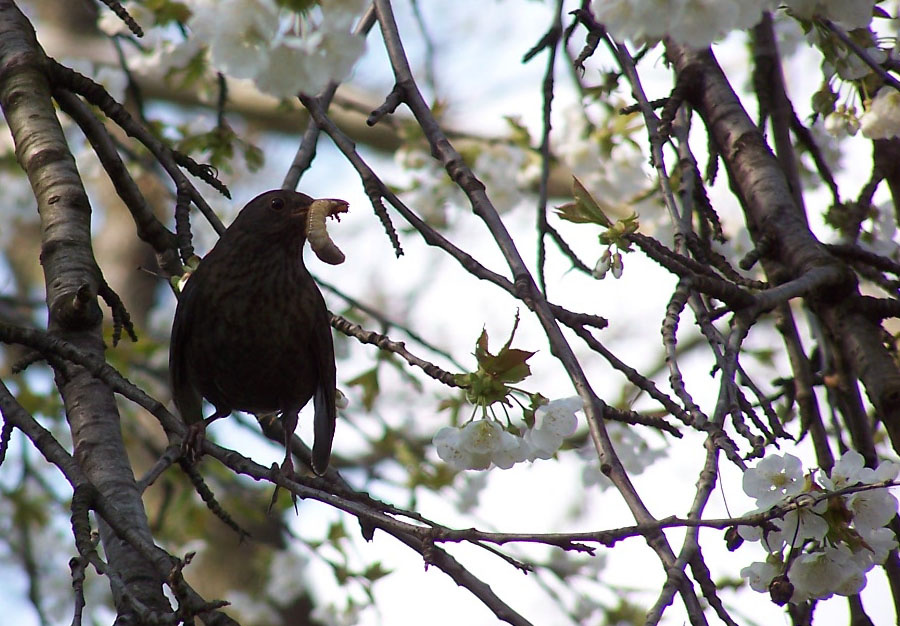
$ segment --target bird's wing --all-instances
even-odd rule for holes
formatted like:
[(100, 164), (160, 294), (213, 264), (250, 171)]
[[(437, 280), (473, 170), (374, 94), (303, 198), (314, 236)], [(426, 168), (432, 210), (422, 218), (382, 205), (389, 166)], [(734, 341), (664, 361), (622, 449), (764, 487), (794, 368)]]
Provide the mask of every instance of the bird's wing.
[(318, 384), (314, 394), (314, 440), (312, 458), (313, 470), (321, 476), (327, 469), (330, 457), (336, 422), (336, 372), (333, 343), (329, 320), (330, 315), (323, 305), (321, 314), (316, 316), (316, 328), (326, 328), (325, 332), (313, 332), (313, 351), (316, 361), (316, 367), (319, 373)]
[(196, 298), (196, 282), (193, 286), (189, 280), (180, 296), (173, 323), (170, 341), (169, 368), (173, 399), (183, 421), (187, 424), (192, 424), (202, 420), (202, 397), (192, 379), (188, 365), (190, 345), (189, 339), (193, 322), (196, 316), (190, 305)]

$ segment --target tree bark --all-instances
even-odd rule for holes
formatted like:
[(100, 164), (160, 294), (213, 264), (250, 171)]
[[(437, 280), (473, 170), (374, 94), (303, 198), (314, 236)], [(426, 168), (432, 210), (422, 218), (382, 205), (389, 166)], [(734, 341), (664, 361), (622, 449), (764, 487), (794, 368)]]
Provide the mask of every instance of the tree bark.
[[(102, 314), (96, 297), (102, 280), (91, 246), (90, 205), (56, 115), (43, 67), (45, 58), (30, 24), (12, 0), (0, 0), (0, 104), (15, 142), (17, 159), (27, 174), (35, 196), (41, 220), (41, 261), (45, 277), (50, 332), (66, 339), (86, 353), (102, 358), (105, 350), (101, 332)], [(56, 364), (56, 381), (62, 396), (74, 445), (74, 456), (91, 482), (124, 515), (123, 523), (153, 542), (146, 516), (123, 443), (113, 391), (82, 368), (64, 364)], [(99, 528), (106, 559), (129, 587), (129, 593), (152, 610), (170, 611), (169, 604), (162, 592), (162, 581), (152, 565), (100, 521)], [(112, 588), (119, 616), (117, 623), (132, 623), (134, 619), (119, 589)]]
[(775, 285), (800, 278), (815, 268), (831, 266), (842, 276), (841, 280), (806, 296), (807, 303), (823, 323), (828, 334), (840, 348), (853, 376), (861, 381), (879, 419), (884, 423), (894, 449), (900, 452), (900, 369), (883, 343), (883, 330), (879, 323), (861, 313), (855, 305), (860, 295), (854, 275), (840, 260), (829, 254), (810, 230), (804, 216), (796, 205), (787, 178), (759, 130), (749, 117), (728, 82), (711, 51), (699, 51), (669, 43), (666, 50), (684, 84), (686, 98), (702, 117), (726, 166), (732, 188), (742, 204), (748, 228), (755, 244), (763, 251), (761, 262), (771, 282)]

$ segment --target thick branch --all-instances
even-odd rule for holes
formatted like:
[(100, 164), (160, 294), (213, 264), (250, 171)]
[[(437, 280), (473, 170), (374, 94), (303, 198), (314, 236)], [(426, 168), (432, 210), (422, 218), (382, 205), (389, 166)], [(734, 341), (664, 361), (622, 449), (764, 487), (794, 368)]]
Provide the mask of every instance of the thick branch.
[(828, 272), (841, 279), (831, 281), (806, 297), (811, 308), (821, 318), (830, 334), (836, 338), (847, 360), (864, 385), (876, 411), (883, 420), (895, 450), (900, 450), (900, 368), (883, 345), (881, 327), (852, 308), (853, 296), (859, 295), (853, 273), (830, 254), (811, 232), (794, 201), (787, 179), (759, 130), (750, 119), (710, 51), (696, 51), (669, 42), (666, 50), (677, 72), (689, 84), (685, 95), (703, 118), (724, 161), (733, 187), (742, 204), (751, 236), (756, 243), (767, 240), (769, 244), (761, 258), (765, 271), (774, 284), (798, 279), (815, 270)]
[[(42, 244), (41, 259), (46, 281), (50, 331), (63, 334), (81, 349), (102, 359), (104, 349), (97, 295), (102, 283), (91, 249), (90, 205), (54, 110), (47, 79), (43, 72), (45, 59), (29, 22), (11, 0), (1, 0), (0, 5), (0, 104), (16, 145), (16, 156), (31, 182), (41, 219)], [(120, 522), (143, 540), (153, 542), (122, 439), (115, 400), (111, 390), (80, 367), (65, 372), (57, 371), (57, 383), (63, 398), (75, 448), (75, 458), (81, 470), (107, 500), (116, 502)], [(100, 530), (107, 559), (131, 583), (131, 593), (152, 610), (169, 611), (158, 573), (143, 556), (102, 522)], [(116, 586), (112, 587), (118, 610), (125, 615), (131, 612)]]

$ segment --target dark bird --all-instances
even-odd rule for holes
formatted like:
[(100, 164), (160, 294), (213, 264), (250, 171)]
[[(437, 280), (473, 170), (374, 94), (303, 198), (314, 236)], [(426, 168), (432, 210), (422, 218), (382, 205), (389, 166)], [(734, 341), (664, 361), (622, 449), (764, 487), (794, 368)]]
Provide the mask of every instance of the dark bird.
[[(290, 446), (300, 411), (312, 397), (315, 409), (312, 469), (322, 475), (328, 467), (336, 420), (336, 372), (329, 316), (324, 299), (302, 261), (302, 248), (308, 238), (317, 254), (326, 262), (337, 263), (344, 259), (325, 232), (325, 218), (347, 210), (347, 203), (340, 200), (315, 200), (299, 192), (276, 190), (261, 194), (248, 203), (188, 279), (179, 298), (172, 329), (169, 364), (175, 405), (189, 428), (188, 441), (201, 441), (207, 424), (236, 410), (254, 413), (280, 413), (285, 434), (286, 457), (282, 467), (289, 477), (293, 469)], [(203, 397), (216, 408), (214, 414), (204, 420), (202, 412)]]

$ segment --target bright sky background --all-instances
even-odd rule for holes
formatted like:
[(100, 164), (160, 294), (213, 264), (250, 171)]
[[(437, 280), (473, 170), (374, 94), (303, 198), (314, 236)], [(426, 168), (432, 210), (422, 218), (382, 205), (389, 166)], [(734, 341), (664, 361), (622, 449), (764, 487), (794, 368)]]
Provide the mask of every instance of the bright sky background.
[[(515, 346), (539, 351), (531, 362), (534, 374), (526, 386), (554, 399), (574, 392), (549, 352), (541, 331), (520, 304), (464, 274), (454, 263), (413, 236), (401, 236), (406, 255), (396, 260), (355, 175), (325, 138), (313, 168), (301, 181), (301, 190), (314, 196), (339, 196), (351, 202), (351, 213), (329, 231), (348, 257), (341, 267), (328, 267), (307, 256), (312, 272), (364, 301), (377, 289), (389, 316), (410, 318), (415, 329), (438, 345), (450, 348), (463, 365), (475, 365), (469, 354), (483, 326), (496, 347), (505, 341), (517, 307), (523, 315)], [(544, 33), (551, 8), (550, 3), (465, 0), (453, 3), (420, 3), (435, 43), (439, 95), (446, 101), (454, 127), (496, 135), (505, 132), (504, 115), (519, 115), (537, 136), (541, 120), (540, 82), (545, 66), (545, 54), (522, 66), (521, 57)], [(554, 532), (606, 529), (633, 523), (615, 492), (584, 491), (580, 478), (583, 461), (569, 451), (557, 461), (541, 461), (491, 473), (475, 518), (460, 515), (454, 506), (455, 494), (419, 492), (419, 512), (449, 526), (509, 531)], [(552, 299), (575, 310), (608, 317), (611, 327), (597, 334), (615, 353), (640, 370), (660, 361), (659, 326), (674, 279), (637, 253), (626, 256), (625, 277), (597, 282), (573, 272), (555, 255), (547, 267)], [(381, 532), (372, 543), (356, 547), (359, 563), (382, 562), (395, 572), (375, 585), (379, 610), (364, 613), (361, 624), (457, 626), (497, 623), (491, 612), (434, 567), (423, 573), (421, 558)], [(493, 588), (498, 595), (535, 624), (568, 624), (533, 575), (525, 576), (482, 549), (451, 546), (450, 551)], [(635, 479), (638, 488), (656, 517), (685, 513), (689, 506), (704, 452), (698, 436), (670, 443), (670, 458)], [(641, 539), (631, 539), (610, 550), (597, 548), (608, 563), (597, 582), (598, 595), (614, 605), (617, 597), (605, 587), (610, 583), (647, 591), (642, 600), (651, 606), (663, 581), (662, 568)], [(417, 415), (416, 429), (435, 431), (444, 421), (431, 394), (416, 395), (398, 379), (379, 409), (392, 424)], [(279, 186), (296, 147), (296, 137), (267, 142), (268, 168), (234, 188), (236, 208), (261, 190)], [(764, 555), (752, 545), (729, 554), (718, 531), (702, 531), (701, 544), (715, 580), (727, 574), (737, 578), (740, 568)], [(457, 225), (450, 237), (490, 268), (505, 274), (502, 258), (478, 219), (470, 216)], [(739, 623), (788, 624), (787, 618), (763, 595), (746, 591), (738, 602), (732, 592), (721, 595)], [(356, 68), (353, 81), (384, 94), (392, 85), (381, 40), (375, 32), (369, 38), (369, 52)], [(281, 459), (278, 447), (259, 443), (232, 421), (222, 420), (212, 427), (222, 442), (266, 465)], [(706, 516), (738, 515), (754, 507), (740, 490), (740, 474), (725, 461), (722, 467), (728, 511), (719, 490), (712, 497)], [(24, 597), (24, 578), (6, 570), (0, 604), (9, 608), (3, 622), (19, 626), (38, 624)], [(818, 82), (815, 57), (793, 59), (784, 70), (796, 105), (803, 110)], [(875, 624), (888, 624), (894, 619), (884, 578), (872, 572), (862, 600)], [(526, 205), (503, 217), (530, 265), (534, 258), (534, 213)], [(686, 359), (688, 385), (701, 407), (710, 408), (719, 383), (709, 378), (707, 361)], [(739, 36), (714, 49), (736, 88), (748, 84), (746, 56)], [(321, 504), (304, 503), (292, 527), (301, 536), (315, 537), (337, 513)], [(597, 392), (614, 403), (623, 379), (597, 358), (588, 358), (585, 365)], [(341, 597), (324, 566), (313, 560), (300, 581), (287, 576), (286, 584), (310, 584), (325, 602)], [(592, 264), (600, 252), (595, 230), (564, 225), (560, 228), (585, 261)], [(421, 42), (404, 1), (395, 6), (410, 59), (422, 59)], [(847, 623), (846, 601), (841, 598), (818, 605), (816, 626)], [(652, 72), (645, 62), (642, 75), (653, 98), (666, 95), (671, 79), (660, 59)], [(335, 447), (340, 454), (351, 454), (365, 421), (357, 416), (353, 424), (339, 423)], [(371, 366), (371, 351), (354, 349), (354, 360), (339, 363), (339, 384)], [(554, 107), (557, 112), (575, 100), (561, 63)], [(734, 202), (724, 185), (724, 172), (711, 198), (726, 215)], [(389, 182), (402, 182), (398, 167), (378, 157), (371, 162)], [(849, 168), (838, 177), (854, 195), (864, 175)], [(547, 559), (551, 549), (512, 547), (509, 553)], [(680, 624), (687, 620), (677, 599), (663, 623)], [(374, 495), (396, 502), (403, 494), (390, 488), (371, 488)], [(754, 331), (747, 345), (766, 346), (771, 338)], [(695, 332), (692, 318), (682, 317), (682, 339)], [(301, 437), (310, 440), (309, 422), (301, 417)], [(680, 532), (668, 534), (676, 554), (680, 546)], [(158, 313), (157, 321), (166, 328), (171, 310)], [(662, 438), (644, 431), (652, 446), (661, 447)], [(578, 339), (571, 341), (579, 355), (588, 355)], [(405, 299), (410, 287), (418, 290), (415, 303)], [(326, 294), (332, 309), (342, 308), (340, 301)], [(825, 196), (811, 195), (808, 200), (826, 202)], [(573, 520), (572, 513), (584, 506), (581, 516)], [(436, 410), (430, 422), (421, 416)]]

